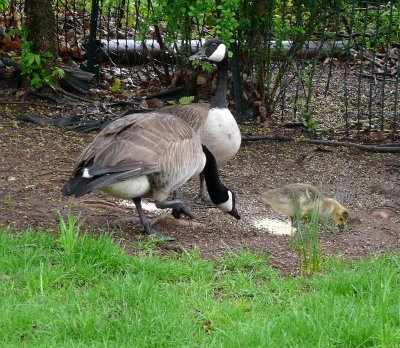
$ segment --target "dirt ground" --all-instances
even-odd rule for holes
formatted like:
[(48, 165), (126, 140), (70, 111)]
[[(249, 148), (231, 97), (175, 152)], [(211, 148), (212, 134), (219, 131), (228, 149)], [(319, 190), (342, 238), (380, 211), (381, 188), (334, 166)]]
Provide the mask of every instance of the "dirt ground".
[[(353, 148), (319, 147), (303, 143), (261, 141), (257, 142), (244, 142), (237, 156), (220, 170), (224, 183), (237, 194), (237, 207), (242, 218), (239, 222), (215, 209), (205, 208), (193, 209), (197, 219), (179, 221), (165, 218), (156, 224), (157, 229), (177, 239), (172, 242), (163, 242), (156, 247), (161, 251), (168, 250), (181, 251), (196, 248), (209, 258), (246, 247), (267, 254), (273, 267), (288, 275), (297, 274), (299, 269), (299, 257), (288, 245), (289, 235), (276, 235), (267, 230), (255, 226), (257, 222), (267, 217), (284, 221), (284, 217), (273, 211), (259, 200), (259, 194), (262, 190), (281, 186), (288, 183), (305, 182), (323, 186), (325, 193), (336, 198), (350, 210), (351, 221), (342, 233), (334, 228), (320, 233), (320, 246), (323, 255), (341, 255), (350, 259), (361, 258), (367, 255), (400, 249), (400, 158), (398, 154), (388, 154), (365, 152)], [(94, 233), (113, 233), (114, 238), (131, 252), (135, 252), (134, 243), (141, 238), (139, 223), (124, 223), (123, 219), (136, 214), (135, 209), (100, 193), (93, 193), (79, 199), (61, 197), (60, 190), (70, 174), (74, 161), (83, 149), (94, 137), (96, 133), (82, 134), (53, 127), (41, 126), (15, 120), (16, 115), (32, 111), (44, 115), (51, 113), (51, 108), (32, 106), (23, 109), (17, 104), (2, 105), (0, 111), (0, 225), (11, 226), (16, 232), (29, 228), (57, 231), (58, 214), (79, 213), (84, 222), (82, 229), (88, 229)], [(198, 180), (194, 179), (181, 190), (182, 197), (191, 197), (197, 193)], [(160, 215), (159, 211), (149, 211), (148, 216), (155, 217)], [(275, 132), (282, 134), (283, 129), (266, 130), (271, 134)], [(243, 126), (242, 132), (247, 132), (247, 126)], [(0, 97), (0, 103), (6, 99)]]

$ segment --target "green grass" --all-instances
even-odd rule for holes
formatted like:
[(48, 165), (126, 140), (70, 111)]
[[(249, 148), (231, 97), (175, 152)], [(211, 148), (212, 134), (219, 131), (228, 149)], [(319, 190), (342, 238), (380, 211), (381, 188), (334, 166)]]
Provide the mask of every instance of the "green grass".
[(320, 217), (318, 211), (320, 203), (320, 198), (318, 198), (316, 207), (309, 218), (306, 224), (302, 224), (300, 211), (298, 203), (295, 202), (296, 222), (296, 232), (291, 237), (288, 244), (299, 254), (300, 262), (300, 275), (310, 275), (314, 272), (319, 271), (321, 266), (319, 246), (318, 240), (319, 224)]
[(349, 265), (333, 258), (323, 264), (324, 274), (316, 274), (308, 278), (283, 278), (270, 268), (265, 256), (244, 251), (213, 261), (202, 259), (197, 252), (182, 255), (158, 256), (152, 251), (139, 257), (131, 257), (110, 238), (105, 236), (95, 237), (89, 235), (75, 239), (72, 257), (56, 238), (44, 232), (28, 231), (17, 236), (3, 229), (0, 234), (0, 347), (7, 347), (230, 347), (400, 347), (400, 255), (386, 255)]
[(5, 196), (0, 196), (0, 207), (1, 205), (6, 206), (12, 206), (15, 202), (13, 198), (9, 194)]

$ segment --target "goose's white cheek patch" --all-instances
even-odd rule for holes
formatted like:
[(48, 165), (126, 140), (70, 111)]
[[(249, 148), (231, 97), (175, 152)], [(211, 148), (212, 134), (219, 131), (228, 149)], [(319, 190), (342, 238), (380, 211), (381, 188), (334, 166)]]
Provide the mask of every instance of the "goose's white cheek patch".
[(227, 50), (226, 45), (221, 43), (213, 53), (212, 55), (208, 57), (208, 60), (215, 62), (221, 62), (225, 57)]
[(217, 205), (218, 208), (222, 211), (226, 213), (230, 212), (233, 208), (233, 203), (232, 194), (229, 190), (228, 194), (228, 198), (229, 197), (227, 201), (223, 203)]

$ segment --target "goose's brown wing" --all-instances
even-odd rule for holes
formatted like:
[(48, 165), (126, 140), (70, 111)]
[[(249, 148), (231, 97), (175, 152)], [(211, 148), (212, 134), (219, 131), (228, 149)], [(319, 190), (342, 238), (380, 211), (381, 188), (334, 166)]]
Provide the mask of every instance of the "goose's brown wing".
[(182, 128), (182, 121), (169, 115), (157, 113), (150, 113), (148, 114), (135, 114), (126, 116), (113, 122), (105, 128), (96, 137), (90, 145), (85, 149), (77, 160), (74, 167), (74, 173), (80, 169), (90, 164), (90, 175), (102, 174), (107, 169), (109, 173), (130, 170), (139, 163), (153, 167), (156, 171), (161, 154), (167, 150), (170, 144), (176, 142), (193, 137), (193, 133), (187, 126)]
[[(122, 180), (141, 175), (156, 173), (160, 170), (160, 164), (172, 146), (185, 140), (191, 140), (195, 135), (194, 131), (181, 120), (171, 115), (155, 113), (129, 115), (115, 121), (106, 127), (81, 154), (75, 164), (72, 177), (62, 191), (66, 195), (73, 194), (78, 196)], [(85, 167), (88, 171), (90, 178), (83, 178), (82, 175)], [(197, 144), (201, 150), (200, 143)]]

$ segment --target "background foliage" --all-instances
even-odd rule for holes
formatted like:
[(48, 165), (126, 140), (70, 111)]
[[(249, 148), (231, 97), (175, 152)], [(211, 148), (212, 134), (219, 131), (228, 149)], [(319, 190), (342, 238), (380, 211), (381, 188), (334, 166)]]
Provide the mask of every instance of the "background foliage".
[[(101, 0), (98, 22), (97, 38), (109, 40), (122, 39), (134, 39), (140, 42), (145, 39), (155, 39), (162, 49), (172, 55), (190, 55), (189, 40), (217, 36), (230, 45), (232, 61), (232, 77), (236, 110), (254, 117), (259, 116), (262, 121), (280, 113), (282, 118), (290, 112), (295, 119), (299, 118), (310, 131), (321, 127), (315, 116), (316, 81), (319, 67), (326, 57), (329, 68), (324, 94), (328, 94), (335, 63), (354, 64), (352, 69), (345, 67), (342, 89), (344, 105), (334, 107), (344, 109), (341, 116), (348, 125), (348, 118), (360, 120), (366, 114), (373, 118), (396, 112), (397, 86), (396, 56), (398, 52), (392, 50), (400, 45), (400, 9), (398, 2), (341, 0), (279, 0), (265, 1), (225, 0)], [(84, 0), (68, 0), (64, 2), (53, 2), (58, 20), (58, 41), (61, 54), (79, 52), (73, 57), (84, 61), (86, 52), (84, 44), (88, 42), (92, 1)], [(168, 68), (163, 61), (163, 69), (158, 69), (159, 59), (152, 67), (160, 81), (167, 87), (173, 80), (169, 73), (185, 60), (180, 56)], [(352, 96), (346, 82), (350, 70), (355, 71), (359, 66), (357, 91)], [(384, 61), (380, 61), (378, 76), (374, 67), (376, 55), (383, 55)], [(385, 107), (380, 107), (383, 101), (371, 100), (375, 95), (383, 95)], [(0, 5), (7, 9), (9, 5), (7, 0), (0, 0)], [(22, 12), (24, 8), (23, 2), (13, 2)], [(373, 76), (374, 81), (362, 80), (363, 75)], [(364, 56), (373, 61), (372, 66), (363, 62)], [(371, 98), (365, 103), (360, 99), (365, 94)], [(124, 50), (126, 45), (123, 41), (117, 50)], [(317, 45), (314, 51), (309, 54), (311, 44)], [(381, 119), (381, 129), (386, 124), (387, 120)], [(389, 82), (393, 83), (388, 90), (387, 86)], [(81, 28), (86, 29), (79, 34)], [(367, 110), (362, 108), (368, 104)], [(184, 44), (178, 47), (176, 43)]]

